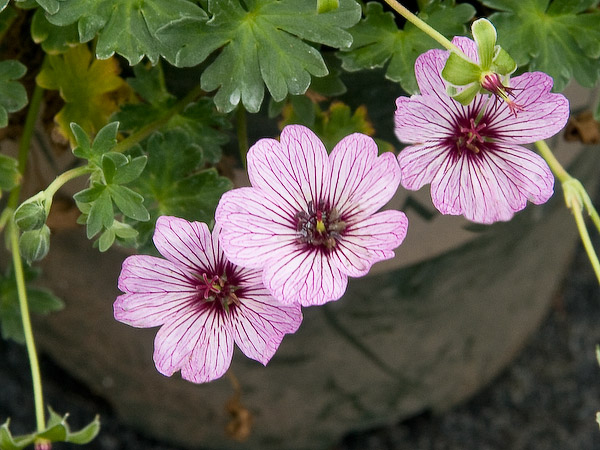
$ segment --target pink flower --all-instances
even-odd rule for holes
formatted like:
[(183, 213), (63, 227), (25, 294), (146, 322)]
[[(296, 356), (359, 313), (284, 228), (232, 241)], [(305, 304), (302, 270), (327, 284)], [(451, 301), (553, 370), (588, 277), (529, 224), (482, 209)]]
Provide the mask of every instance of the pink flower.
[(391, 258), (405, 237), (408, 223), (403, 212), (390, 210), (375, 213), (393, 196), (400, 182), (400, 171), (393, 153), (378, 156), (376, 143), (366, 135), (353, 134), (340, 141), (329, 155), (319, 138), (306, 127), (292, 125), (284, 128), (279, 141), (272, 139), (260, 139), (248, 152), (248, 171), (252, 187), (236, 189), (223, 195), (216, 211), (216, 220), (222, 227), (220, 238), (225, 253), (230, 260), (244, 267), (262, 268), (264, 284), (276, 298), (288, 304), (317, 305), (340, 298), (346, 289), (348, 276), (357, 277), (365, 275), (375, 262)]
[[(528, 201), (541, 205), (553, 195), (554, 178), (545, 161), (535, 153), (520, 145), (551, 137), (562, 129), (569, 117), (569, 103), (563, 95), (550, 93), (553, 82), (551, 77), (541, 72), (527, 73), (511, 79), (507, 90), (513, 98), (509, 103), (492, 95), (477, 95), (467, 107), (449, 97), (441, 72), (450, 53), (442, 50), (431, 50), (419, 56), (414, 67), (421, 95), (398, 98), (395, 117), (396, 133), (400, 141), (411, 144), (402, 151), (398, 157), (402, 173), (402, 185), (409, 190), (417, 190), (431, 182), (431, 194), (434, 206), (443, 214), (462, 215), (475, 222), (486, 223), (509, 220), (514, 213), (523, 209)], [(476, 44), (468, 38), (458, 37), (452, 41), (477, 62)]]
[(179, 370), (184, 379), (197, 383), (207, 382), (220, 377), (227, 371), (232, 359), (234, 340), (245, 355), (266, 365), (277, 349), (286, 333), (294, 333), (302, 321), (300, 306), (279, 305), (263, 286), (260, 271), (238, 267), (225, 258), (218, 243), (219, 229), (217, 225), (211, 234), (206, 224), (162, 215), (157, 221), (154, 242), (158, 250), (166, 259), (143, 255), (130, 256), (124, 261), (119, 280), (119, 289), (125, 292), (114, 302), (114, 315), (117, 320), (135, 327), (161, 327), (155, 338), (154, 361), (159, 372), (168, 376)]

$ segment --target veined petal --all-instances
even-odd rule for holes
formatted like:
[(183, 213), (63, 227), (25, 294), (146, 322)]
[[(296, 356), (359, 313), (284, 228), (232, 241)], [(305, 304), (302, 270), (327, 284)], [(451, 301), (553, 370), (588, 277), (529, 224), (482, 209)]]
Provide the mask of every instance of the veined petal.
[(488, 107), (490, 127), (498, 136), (498, 140), (507, 144), (513, 143), (524, 144), (548, 138), (556, 134), (566, 125), (570, 113), (568, 100), (562, 94), (554, 94), (550, 92), (553, 82), (551, 77), (541, 72), (535, 72), (524, 74), (511, 79), (511, 88), (515, 96), (512, 100), (523, 109), (515, 114), (511, 111), (506, 102), (497, 100), (496, 105)]
[(229, 365), (233, 350), (232, 346), (233, 340), (229, 335), (230, 330), (223, 324), (221, 316), (212, 304), (197, 304), (161, 327), (155, 338), (154, 360), (158, 371), (166, 376), (170, 376), (175, 372), (186, 367), (189, 360), (193, 358), (193, 353), (202, 352), (208, 357), (202, 361), (193, 361), (195, 370), (211, 374), (222, 373), (226, 370), (225, 362)]
[(331, 167), (331, 180), (329, 196), (330, 202), (347, 221), (348, 216), (357, 221), (362, 217), (372, 214), (388, 202), (395, 193), (400, 182), (400, 169), (394, 155), (389, 152), (378, 157), (378, 150), (374, 140), (366, 135), (355, 133), (344, 138), (335, 147), (330, 155)]
[(253, 187), (258, 187), (277, 199), (282, 208), (293, 213), (301, 209), (306, 209), (306, 205), (311, 201), (316, 205), (328, 191), (329, 181), (323, 174), (329, 174), (329, 161), (326, 149), (318, 137), (309, 129), (303, 126), (289, 125), (282, 130), (279, 143), (271, 139), (263, 139), (257, 142), (248, 152), (248, 173)]
[(464, 155), (453, 165), (432, 181), (432, 199), (435, 206), (444, 214), (463, 214), (467, 219), (480, 223), (490, 223), (509, 220), (518, 211), (524, 209), (528, 199), (538, 204), (547, 201), (552, 194), (553, 178), (547, 166), (539, 156), (525, 149), (499, 148), (494, 151), (489, 151), (477, 158)]
[(262, 284), (254, 289), (247, 289), (240, 306), (232, 309), (231, 324), (235, 341), (238, 346), (247, 357), (254, 359), (266, 365), (278, 348), (285, 334), (296, 332), (301, 323), (302, 317), (300, 305), (285, 305), (277, 303), (267, 290), (263, 287)]
[(337, 246), (330, 256), (335, 262), (340, 271), (350, 276), (357, 277), (365, 275), (374, 263), (394, 257), (394, 251), (403, 241), (406, 235), (408, 226), (408, 220), (403, 212), (392, 210), (386, 210), (373, 215), (353, 225), (347, 229), (343, 240), (339, 241)]
[(233, 333), (229, 319), (222, 312), (218, 312), (213, 308), (205, 313), (195, 326), (197, 327), (195, 344), (186, 359), (182, 362), (181, 375), (183, 379), (196, 383), (203, 383), (214, 380), (223, 376), (230, 366), (233, 355)]
[(450, 151), (445, 145), (437, 142), (427, 144), (410, 146), (403, 149), (398, 156), (398, 160), (401, 170), (402, 175), (401, 182), (404, 188), (411, 190), (418, 190), (424, 185), (430, 183), (438, 171), (447, 169), (450, 162)]
[(263, 279), (266, 287), (275, 298), (286, 304), (298, 303), (304, 306), (320, 305), (330, 301), (339, 299), (345, 291), (347, 284), (347, 277), (320, 248), (301, 248), (282, 255), (277, 259), (272, 260), (263, 272)]
[(194, 286), (189, 275), (182, 271), (171, 262), (160, 258), (144, 255), (134, 255), (128, 257), (124, 260), (118, 282), (118, 286), (120, 290), (127, 293), (180, 292), (193, 292)]
[(221, 228), (219, 236), (222, 248), (228, 258), (234, 263), (244, 267), (259, 268), (263, 266), (267, 260), (273, 257), (273, 253), (296, 245), (296, 233), (294, 218), (281, 208), (277, 201), (265, 192), (255, 188), (240, 188), (224, 193), (216, 209), (215, 218)]
[(401, 142), (407, 143), (424, 144), (428, 142), (445, 138), (453, 133), (452, 119), (458, 115), (458, 105), (452, 104), (448, 102), (441, 102), (437, 96), (429, 95), (422, 96), (400, 97), (396, 100), (395, 125), (395, 131), (396, 135)]
[(160, 216), (157, 221), (153, 240), (156, 247), (163, 256), (177, 267), (191, 274), (198, 275), (204, 272), (210, 272), (214, 269), (216, 261), (216, 255), (212, 246), (211, 234), (206, 224), (198, 222), (190, 222), (180, 218), (168, 216)]

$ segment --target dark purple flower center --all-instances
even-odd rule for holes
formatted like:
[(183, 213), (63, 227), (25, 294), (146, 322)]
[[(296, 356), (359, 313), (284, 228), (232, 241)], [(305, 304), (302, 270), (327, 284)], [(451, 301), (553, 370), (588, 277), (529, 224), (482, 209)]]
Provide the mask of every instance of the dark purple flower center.
[(458, 131), (456, 135), (456, 146), (460, 157), (464, 151), (469, 151), (477, 154), (484, 148), (483, 145), (485, 142), (485, 133), (487, 126), (485, 123), (481, 122), (477, 123), (474, 118), (470, 118), (468, 124), (462, 125), (458, 124)]
[(328, 250), (334, 248), (337, 242), (341, 238), (347, 224), (341, 219), (337, 209), (321, 206), (323, 202), (319, 202), (316, 207), (311, 200), (308, 204), (308, 211), (300, 210), (295, 214), (296, 224), (296, 230), (298, 233), (298, 240), (303, 243), (316, 247), (320, 247)]
[(232, 305), (237, 306), (241, 304), (239, 297), (241, 294), (239, 285), (235, 273), (231, 270), (220, 270), (221, 275), (207, 274), (205, 271), (196, 281), (196, 286), (199, 293), (199, 301), (220, 306), (226, 313)]

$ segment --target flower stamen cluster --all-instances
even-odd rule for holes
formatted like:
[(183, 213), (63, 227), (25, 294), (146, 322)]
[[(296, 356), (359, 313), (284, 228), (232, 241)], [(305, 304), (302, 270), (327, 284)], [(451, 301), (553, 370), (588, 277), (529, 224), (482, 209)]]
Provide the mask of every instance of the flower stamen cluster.
[[(316, 247), (323, 247), (329, 250), (335, 247), (337, 241), (341, 239), (342, 234), (346, 227), (346, 223), (342, 220), (336, 208), (330, 208), (317, 206), (315, 210), (314, 201), (309, 201), (307, 211), (301, 210), (296, 213), (295, 218), (297, 221), (296, 230), (298, 233), (298, 241)], [(320, 201), (318, 205), (323, 204)]]
[(228, 312), (231, 305), (240, 306), (240, 301), (235, 292), (240, 287), (228, 283), (226, 274), (220, 275), (222, 276), (216, 275), (209, 279), (206, 273), (202, 273), (202, 278), (203, 286), (202, 284), (198, 286), (199, 290), (204, 290), (203, 299), (208, 302), (219, 301), (221, 304), (224, 310)]

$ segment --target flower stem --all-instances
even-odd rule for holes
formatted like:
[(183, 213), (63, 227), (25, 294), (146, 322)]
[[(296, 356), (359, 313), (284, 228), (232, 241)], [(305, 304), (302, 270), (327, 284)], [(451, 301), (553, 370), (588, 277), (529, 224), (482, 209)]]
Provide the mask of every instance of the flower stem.
[[(22, 183), (19, 183), (10, 193), (6, 208), (1, 215), (3, 224), (8, 223), (9, 240), (17, 286), (17, 291), (27, 351), (29, 359), (32, 379), (37, 430), (42, 432), (45, 428), (44, 404), (40, 370), (37, 355), (32, 329), (28, 305), (23, 266), (18, 243), (19, 237), (17, 227), (10, 219), (19, 202)], [(21, 175), (25, 174), (32, 139), (43, 96), (44, 89), (36, 84), (29, 105), (18, 150), (18, 170)]]
[(385, 2), (399, 14), (437, 42), (447, 49), (454, 52), (469, 62), (471, 60), (460, 49), (444, 36), (407, 9), (396, 0), (385, 0)]
[(153, 122), (146, 125), (136, 132), (124, 139), (115, 146), (112, 151), (121, 153), (124, 152), (143, 140), (170, 120), (174, 116), (182, 112), (188, 104), (196, 100), (203, 93), (200, 85), (198, 85), (188, 93), (188, 94), (169, 109), (167, 110), (165, 114)]
[(27, 351), (29, 357), (32, 379), (35, 409), (37, 431), (42, 432), (45, 428), (44, 402), (43, 396), (40, 371), (32, 328), (30, 319), (22, 260), (19, 252), (18, 233), (17, 228), (13, 223), (9, 223), (8, 230), (10, 237), (11, 250), (16, 280), (19, 303)]
[(544, 140), (534, 142), (541, 156), (545, 159), (555, 176), (562, 184), (566, 206), (572, 211), (583, 244), (599, 283), (600, 283), (600, 262), (592, 244), (582, 213), (584, 206), (597, 229), (600, 233), (600, 218), (589, 196), (580, 181), (571, 176), (558, 161)]

